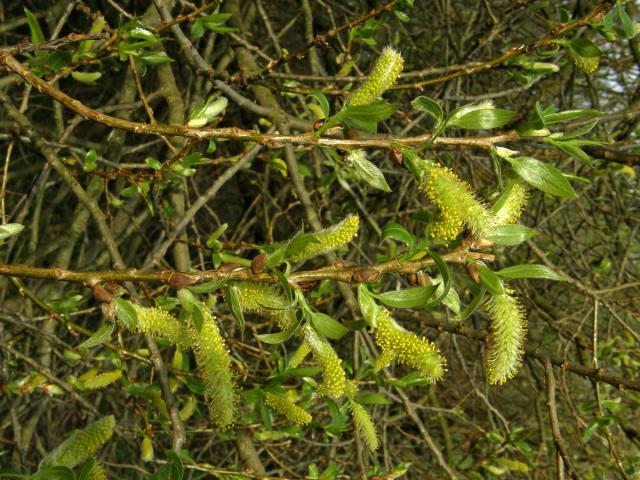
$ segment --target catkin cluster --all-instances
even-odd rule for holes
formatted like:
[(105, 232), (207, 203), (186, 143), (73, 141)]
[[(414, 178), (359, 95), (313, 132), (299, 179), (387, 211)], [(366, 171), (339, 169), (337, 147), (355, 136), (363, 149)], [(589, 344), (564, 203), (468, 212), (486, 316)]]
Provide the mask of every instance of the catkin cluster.
[(449, 168), (441, 166), (435, 163), (428, 162), (423, 170), (420, 188), (434, 205), (440, 210), (439, 218), (429, 226), (429, 234), (432, 239), (446, 243), (455, 239), (462, 231), (465, 224), (469, 227), (473, 235), (477, 238), (484, 238), (492, 232), (494, 224), (494, 220), (492, 216), (482, 203), (477, 199), (470, 185), (456, 176)]
[(297, 262), (309, 259), (336, 249), (348, 243), (357, 235), (359, 227), (359, 217), (356, 215), (350, 215), (339, 223), (326, 229), (312, 233), (314, 241), (309, 243), (303, 248), (291, 256), (290, 260)]
[(203, 375), (203, 381), (208, 402), (210, 420), (221, 429), (227, 428), (233, 424), (236, 416), (236, 402), (235, 387), (231, 367), (231, 358), (214, 317), (209, 313), (208, 309), (204, 308), (204, 321), (199, 331), (193, 325), (189, 329), (196, 360)]
[(282, 415), (291, 422), (298, 425), (308, 425), (312, 420), (312, 416), (306, 411), (297, 405), (290, 399), (284, 396), (277, 395), (267, 392), (265, 395), (265, 403), (276, 412)]
[(382, 307), (378, 307), (374, 325), (376, 344), (381, 348), (381, 354), (376, 363), (376, 369), (379, 370), (383, 368), (394, 360), (416, 369), (421, 375), (431, 382), (436, 382), (442, 378), (445, 370), (445, 360), (440, 354), (435, 345), (424, 337), (420, 337), (398, 325), (392, 317), (389, 311)]
[(189, 348), (190, 342), (185, 330), (178, 320), (174, 315), (167, 311), (157, 307), (143, 307), (138, 305), (132, 304), (138, 318), (136, 329), (139, 333), (149, 334), (153, 336), (163, 338), (177, 345), (181, 348)]
[(527, 326), (525, 314), (523, 309), (511, 290), (505, 289), (505, 293), (493, 296), (488, 303), (488, 307), (491, 317), (487, 367), (488, 379), (491, 384), (502, 384), (511, 378), (515, 376), (522, 362), (523, 349)]
[(238, 290), (240, 303), (243, 310), (247, 312), (251, 312), (266, 316), (275, 320), (280, 328), (285, 330), (293, 324), (295, 312), (290, 307), (289, 303), (285, 297), (273, 286), (249, 282), (235, 282)]
[(377, 100), (384, 92), (395, 84), (399, 75), (402, 71), (404, 62), (400, 53), (391, 47), (387, 46), (383, 50), (374, 67), (370, 75), (356, 91), (351, 95), (347, 101), (347, 106), (357, 106), (370, 104)]
[(41, 467), (45, 467), (60, 466), (70, 468), (74, 467), (91, 457), (105, 442), (111, 438), (115, 424), (115, 420), (113, 415), (109, 415), (89, 425), (83, 429), (75, 432), (66, 440), (44, 458), (41, 463)]

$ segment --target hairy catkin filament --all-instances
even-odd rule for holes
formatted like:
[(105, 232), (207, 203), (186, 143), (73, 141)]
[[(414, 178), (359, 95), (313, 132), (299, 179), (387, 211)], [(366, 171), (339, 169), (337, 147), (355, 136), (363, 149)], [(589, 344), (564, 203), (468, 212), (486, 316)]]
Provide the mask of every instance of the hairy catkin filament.
[(415, 368), (421, 375), (431, 382), (436, 382), (442, 378), (445, 370), (445, 360), (440, 354), (435, 345), (424, 337), (420, 337), (413, 333), (406, 330), (395, 322), (388, 310), (379, 306), (375, 320), (375, 341), (381, 350), (381, 354), (376, 363), (376, 369), (380, 370), (393, 361)]
[(203, 375), (203, 381), (208, 404), (210, 420), (220, 429), (226, 429), (234, 423), (236, 415), (236, 401), (235, 388), (231, 366), (231, 358), (214, 317), (209, 313), (208, 309), (204, 308), (204, 321), (199, 332), (194, 325), (190, 327), (190, 332), (193, 348), (198, 365)]
[(331, 227), (314, 233), (312, 235), (315, 241), (309, 243), (303, 248), (291, 256), (290, 260), (297, 262), (309, 259), (336, 249), (350, 242), (357, 235), (359, 227), (359, 217), (356, 215), (350, 215), (339, 223)]
[(294, 403), (288, 397), (277, 395), (267, 392), (265, 395), (265, 403), (276, 412), (282, 415), (292, 423), (300, 425), (308, 425), (312, 420), (312, 416), (306, 411)]
[(521, 182), (515, 181), (509, 183), (498, 199), (493, 207), (495, 225), (503, 225), (516, 223), (519, 219), (526, 205), (528, 198), (527, 187)]
[(485, 207), (476, 197), (470, 185), (456, 176), (449, 168), (441, 166), (435, 163), (429, 162), (422, 173), (420, 188), (434, 205), (440, 210), (440, 215), (437, 221), (431, 225), (429, 232), (432, 238), (446, 243), (455, 239), (461, 232), (465, 223), (476, 238), (484, 238), (492, 232), (494, 224), (492, 216)]
[(111, 438), (115, 424), (115, 419), (113, 415), (110, 415), (92, 423), (83, 429), (75, 432), (66, 440), (44, 458), (41, 463), (41, 467), (46, 467), (59, 466), (71, 468), (83, 462), (93, 455), (105, 442)]
[(487, 366), (488, 379), (491, 384), (502, 384), (511, 378), (515, 376), (522, 362), (522, 358), (527, 326), (525, 312), (511, 290), (505, 289), (505, 293), (500, 295), (494, 295), (488, 303), (488, 307), (491, 317)]
[(347, 101), (347, 106), (369, 105), (378, 99), (384, 92), (395, 84), (399, 75), (402, 71), (404, 62), (400, 53), (391, 47), (387, 46), (383, 50), (374, 67), (370, 75), (356, 91), (351, 95)]
[(351, 403), (352, 418), (355, 425), (364, 441), (365, 444), (370, 451), (376, 451), (379, 445), (375, 426), (367, 410), (363, 406), (353, 400)]
[(308, 344), (315, 360), (319, 363), (322, 370), (323, 382), (318, 390), (322, 394), (332, 398), (338, 398), (344, 395), (347, 382), (346, 376), (341, 360), (329, 342), (318, 334), (310, 325), (303, 326), (303, 335), (305, 340)]
[(182, 348), (188, 348), (190, 344), (189, 338), (185, 329), (174, 315), (167, 311), (157, 307), (144, 307), (133, 304), (133, 307), (136, 312), (138, 321), (135, 330), (140, 333), (149, 334), (155, 337), (163, 338)]

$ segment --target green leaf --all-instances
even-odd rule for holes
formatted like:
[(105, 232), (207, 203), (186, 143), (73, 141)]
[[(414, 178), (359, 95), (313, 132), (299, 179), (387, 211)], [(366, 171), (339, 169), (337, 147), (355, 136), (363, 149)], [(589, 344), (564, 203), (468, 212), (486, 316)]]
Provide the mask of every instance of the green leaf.
[(569, 110), (562, 112), (543, 114), (545, 125), (564, 122), (577, 120), (586, 118), (590, 118), (601, 114), (601, 112), (597, 110)]
[(581, 161), (588, 166), (592, 166), (591, 157), (583, 150), (582, 150), (577, 142), (572, 140), (562, 141), (550, 138), (546, 138), (545, 142), (550, 144), (554, 146), (560, 150)]
[(447, 122), (447, 127), (452, 126), (464, 129), (491, 129), (498, 128), (510, 122), (517, 113), (509, 110), (490, 108), (474, 109), (463, 115), (457, 118), (454, 114)]
[(391, 190), (387, 183), (383, 173), (377, 166), (368, 160), (364, 154), (355, 154), (348, 157), (350, 165), (354, 168), (356, 175), (363, 181), (372, 187), (387, 192), (391, 192)]
[(355, 400), (359, 403), (365, 405), (388, 405), (392, 402), (384, 396), (378, 393), (372, 392), (363, 392), (365, 393), (358, 394)]
[(227, 287), (227, 293), (226, 297), (227, 303), (232, 314), (240, 330), (241, 338), (244, 338), (245, 321), (240, 303), (240, 297), (239, 288), (234, 284), (229, 284)]
[(636, 28), (631, 18), (627, 13), (623, 7), (619, 2), (616, 6), (624, 34), (626, 39), (630, 39), (634, 37), (637, 33)]
[(429, 254), (433, 260), (439, 272), (442, 279), (442, 285), (436, 285), (436, 291), (440, 292), (438, 297), (433, 301), (429, 303), (426, 307), (434, 306), (438, 304), (444, 300), (447, 296), (450, 290), (452, 282), (449, 270), (446, 264), (439, 254), (434, 251), (429, 250)]
[(538, 234), (536, 231), (523, 225), (515, 224), (510, 225), (502, 225), (495, 228), (492, 235), (486, 239), (498, 245), (505, 246), (511, 246), (519, 244)]
[(535, 264), (524, 264), (522, 265), (516, 265), (502, 269), (496, 273), (501, 277), (514, 279), (527, 278), (546, 279), (560, 281), (566, 281), (567, 278), (557, 273), (551, 269), (543, 265)]
[(146, 52), (141, 54), (137, 58), (143, 63), (149, 65), (153, 65), (164, 64), (174, 62), (165, 52)]
[(116, 307), (116, 317), (126, 328), (130, 330), (134, 330), (137, 325), (138, 321), (137, 313), (129, 301), (118, 297), (117, 296), (114, 300)]
[(390, 238), (404, 243), (410, 247), (414, 245), (416, 241), (416, 237), (405, 229), (404, 227), (396, 223), (390, 222), (385, 224), (382, 230), (381, 237), (381, 243), (385, 240)]
[(432, 286), (416, 287), (395, 291), (388, 292), (374, 296), (383, 303), (388, 306), (396, 308), (417, 308), (422, 307), (428, 304), (431, 297), (434, 294), (438, 287), (437, 285), (430, 285)]
[(519, 176), (525, 181), (531, 185), (547, 193), (564, 198), (576, 196), (576, 193), (561, 171), (549, 164), (540, 161), (531, 157), (502, 157), (508, 161)]
[(197, 294), (210, 293), (214, 292), (220, 289), (226, 285), (228, 281), (228, 278), (223, 278), (210, 282), (204, 283), (199, 285), (187, 287), (190, 291)]
[(377, 314), (378, 306), (375, 301), (372, 294), (364, 283), (358, 284), (358, 301), (361, 313), (366, 324), (370, 327), (375, 327), (375, 321)]
[(30, 477), (30, 480), (75, 480), (75, 476), (73, 472), (69, 468), (60, 466), (54, 466), (52, 467), (48, 467), (40, 470), (34, 475)]
[(366, 105), (362, 105), (345, 107), (342, 112), (344, 120), (345, 119), (353, 120), (361, 122), (379, 122), (388, 118), (397, 110), (397, 106), (382, 101)]
[(479, 291), (466, 308), (461, 312), (457, 315), (456, 320), (461, 321), (465, 320), (472, 315), (479, 306), (483, 299), (486, 292), (485, 287), (481, 286)]
[(24, 228), (24, 226), (20, 224), (16, 223), (10, 223), (8, 224), (0, 225), (0, 241), (5, 239), (11, 236), (16, 235), (21, 232)]
[(410, 103), (416, 110), (428, 113), (436, 120), (436, 124), (440, 124), (444, 118), (444, 112), (440, 103), (433, 99), (429, 97), (425, 96), (419, 96)]
[(349, 330), (330, 316), (320, 312), (311, 312), (309, 316), (314, 328), (322, 335), (331, 339), (337, 340), (343, 337)]
[(572, 51), (581, 57), (589, 58), (593, 58), (601, 56), (601, 51), (594, 43), (587, 39), (583, 38), (575, 38), (568, 43)]
[(31, 43), (40, 43), (46, 41), (42, 30), (36, 18), (31, 11), (27, 7), (23, 7), (24, 12), (26, 16), (30, 31), (31, 35)]
[(478, 270), (480, 275), (480, 279), (481, 285), (489, 291), (493, 295), (500, 295), (504, 293), (504, 288), (502, 282), (495, 272), (483, 265), (479, 265)]
[(105, 322), (99, 329), (86, 340), (79, 345), (78, 344), (78, 349), (88, 350), (89, 349), (102, 344), (110, 340), (115, 325), (110, 322)]

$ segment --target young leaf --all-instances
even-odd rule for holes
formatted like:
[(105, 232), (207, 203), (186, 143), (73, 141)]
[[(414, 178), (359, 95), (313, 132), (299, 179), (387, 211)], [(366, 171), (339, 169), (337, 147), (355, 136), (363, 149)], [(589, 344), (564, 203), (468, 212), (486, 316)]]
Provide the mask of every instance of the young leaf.
[(415, 109), (429, 114), (436, 120), (436, 124), (440, 124), (444, 118), (444, 112), (441, 105), (435, 100), (429, 97), (425, 96), (419, 96), (410, 103)]
[(428, 304), (431, 297), (434, 294), (438, 287), (437, 285), (430, 285), (432, 286), (420, 287), (416, 287), (395, 291), (388, 292), (374, 296), (379, 300), (386, 305), (396, 308), (417, 308), (422, 307)]
[(86, 350), (102, 344), (110, 340), (112, 333), (114, 329), (114, 324), (110, 322), (105, 322), (97, 331), (86, 340), (79, 345), (77, 349)]
[(472, 315), (479, 306), (483, 299), (486, 292), (486, 289), (481, 285), (479, 292), (476, 295), (467, 307), (461, 312), (457, 315), (456, 320), (461, 321), (465, 320)]
[(101, 72), (84, 72), (72, 71), (71, 76), (77, 81), (86, 84), (91, 85), (101, 78), (102, 74)]
[(497, 245), (506, 246), (513, 246), (519, 244), (538, 234), (536, 231), (523, 225), (515, 224), (511, 224), (509, 225), (501, 225), (496, 227), (493, 232), (493, 234), (486, 238)]
[(367, 105), (347, 106), (343, 111), (344, 119), (353, 120), (361, 122), (379, 122), (388, 118), (397, 110), (397, 106), (388, 103), (383, 101), (381, 101)]
[(130, 302), (122, 298), (116, 297), (114, 301), (116, 305), (116, 317), (127, 329), (132, 330), (136, 328), (138, 321), (137, 314)]
[(0, 225), (0, 241), (5, 239), (11, 236), (16, 235), (21, 232), (24, 228), (24, 226), (20, 224), (16, 223), (8, 223), (10, 224)]
[(519, 176), (525, 181), (535, 187), (547, 193), (564, 198), (576, 196), (576, 193), (561, 171), (555, 167), (531, 157), (502, 157), (508, 161)]
[(492, 295), (500, 295), (504, 293), (504, 289), (501, 281), (495, 272), (486, 267), (482, 265), (479, 265), (478, 268), (480, 276), (480, 281), (482, 286), (488, 290)]
[(358, 285), (358, 301), (361, 312), (364, 320), (369, 327), (375, 327), (374, 322), (377, 315), (377, 311), (378, 307), (374, 300), (373, 295), (368, 289), (365, 284), (362, 283)]
[(389, 238), (403, 242), (411, 248), (416, 242), (416, 238), (402, 226), (396, 223), (390, 222), (385, 224), (382, 230), (381, 237), (381, 242)]
[(330, 107), (329, 102), (325, 94), (319, 91), (313, 91), (308, 95), (316, 100), (320, 106), (321, 109), (324, 116), (323, 118), (328, 118), (330, 113)]
[(331, 339), (338, 340), (348, 333), (348, 329), (328, 315), (320, 312), (310, 312), (310, 319), (315, 329), (322, 335)]
[(363, 150), (358, 149), (353, 151), (347, 158), (347, 162), (353, 167), (357, 176), (362, 180), (374, 188), (387, 192), (391, 192), (391, 190), (387, 183), (383, 173), (378, 167), (367, 159)]
[(45, 38), (41, 28), (39, 25), (38, 21), (31, 11), (25, 7), (23, 9), (26, 16), (30, 31), (31, 35), (31, 43), (37, 43), (44, 42)]
[(515, 112), (508, 110), (492, 108), (481, 108), (477, 109), (473, 109), (467, 113), (458, 117), (454, 114), (447, 122), (448, 127), (456, 127), (464, 129), (491, 129), (498, 128), (510, 122), (516, 114)]
[(245, 336), (244, 335), (245, 325), (245, 321), (240, 303), (240, 296), (238, 287), (234, 284), (227, 285), (227, 303), (232, 314), (237, 323), (241, 333), (241, 337)]
[(560, 281), (566, 281), (567, 279), (546, 266), (537, 264), (525, 264), (523, 265), (516, 265), (502, 269), (496, 273), (501, 277), (515, 279), (526, 278), (546, 279)]

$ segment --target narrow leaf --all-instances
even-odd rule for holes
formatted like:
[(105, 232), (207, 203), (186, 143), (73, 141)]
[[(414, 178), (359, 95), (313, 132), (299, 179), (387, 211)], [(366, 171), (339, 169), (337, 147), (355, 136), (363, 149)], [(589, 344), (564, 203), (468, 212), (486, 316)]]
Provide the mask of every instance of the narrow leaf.
[(379, 300), (386, 305), (396, 308), (415, 308), (422, 307), (428, 304), (431, 297), (434, 294), (438, 287), (437, 285), (430, 285), (432, 286), (420, 287), (416, 287), (395, 291), (388, 292), (374, 296)]
[(514, 279), (527, 278), (546, 279), (560, 281), (567, 281), (566, 277), (561, 275), (544, 265), (534, 264), (526, 264), (522, 265), (516, 265), (502, 269), (496, 273), (501, 277)]
[(547, 193), (564, 198), (576, 196), (576, 193), (561, 171), (555, 167), (531, 157), (512, 157), (510, 158), (505, 158), (511, 165), (518, 175), (525, 181), (535, 187)]

